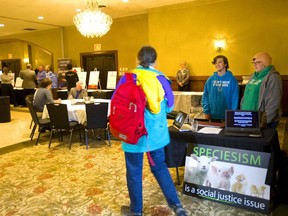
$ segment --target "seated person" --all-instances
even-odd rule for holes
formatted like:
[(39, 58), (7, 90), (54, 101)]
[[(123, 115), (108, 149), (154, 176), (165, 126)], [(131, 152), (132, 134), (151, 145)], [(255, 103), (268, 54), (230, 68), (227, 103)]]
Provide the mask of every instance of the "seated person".
[(54, 102), (53, 98), (51, 90), (50, 90), (52, 86), (52, 80), (49, 78), (45, 78), (40, 82), (39, 87), (39, 89), (37, 89), (34, 95), (34, 99), (33, 104), (35, 108), (36, 112), (43, 112), (44, 107), (46, 104), (53, 103), (60, 103), (61, 101), (61, 99), (55, 100)]
[(79, 81), (76, 83), (76, 87), (71, 88), (70, 91), (68, 98), (81, 99), (83, 99), (88, 96), (87, 90), (84, 88), (83, 87), (83, 82), (81, 81)]

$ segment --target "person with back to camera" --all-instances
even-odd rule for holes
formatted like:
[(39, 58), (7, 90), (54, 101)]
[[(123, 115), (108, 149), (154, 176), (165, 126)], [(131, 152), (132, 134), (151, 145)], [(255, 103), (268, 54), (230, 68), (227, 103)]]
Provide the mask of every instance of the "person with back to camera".
[(178, 84), (178, 91), (190, 91), (190, 72), (188, 68), (187, 67), (187, 63), (185, 62), (181, 62), (180, 64), (180, 68), (177, 72), (176, 80)]
[(25, 98), (28, 95), (34, 94), (36, 86), (37, 80), (35, 72), (32, 70), (32, 66), (31, 64), (27, 64), (26, 67), (28, 69), (22, 70), (20, 72), (20, 78), (23, 79), (22, 88), (24, 88), (24, 92)]
[(220, 121), (220, 122), (225, 120), (225, 110), (235, 110), (238, 108), (239, 100), (239, 89), (238, 82), (235, 78), (230, 70), (228, 70), (229, 66), (227, 56), (219, 55), (213, 58), (212, 64), (214, 64), (216, 69), (212, 76), (209, 77), (204, 86), (204, 90), (203, 94), (202, 99), (203, 112), (205, 113), (205, 118), (210, 121)]
[[(139, 66), (132, 71), (135, 82), (141, 86), (147, 98), (147, 105), (144, 112), (145, 124), (148, 134), (141, 137), (136, 145), (132, 145), (124, 142), (122, 142), (122, 148), (125, 153), (126, 171), (126, 176), (127, 184), (130, 200), (130, 206), (121, 206), (121, 214), (125, 216), (141, 216), (143, 209), (142, 181), (143, 163), (143, 156), (145, 152), (148, 154), (150, 169), (161, 188), (170, 208), (172, 208), (177, 216), (187, 216), (186, 212), (179, 199), (174, 185), (165, 161), (165, 156), (164, 147), (169, 144), (170, 140), (166, 116), (167, 112), (172, 112), (174, 105), (174, 99), (170, 80), (161, 72), (155, 69), (154, 66), (157, 56), (156, 50), (150, 46), (143, 46), (138, 53)], [(127, 81), (124, 75), (119, 82), (117, 88)]]
[(241, 101), (241, 110), (259, 110), (261, 114), (261, 128), (276, 128), (279, 122), (281, 115), (281, 111), (282, 87), (282, 81), (279, 73), (272, 64), (272, 58), (268, 53), (264, 52), (260, 52), (255, 54), (252, 60), (253, 65), (255, 70), (254, 74), (251, 76), (249, 81), (246, 85), (245, 89), (244, 94)]
[(65, 74), (65, 78), (67, 82), (67, 88), (69, 92), (71, 88), (75, 87), (77, 82), (79, 81), (79, 77), (78, 77), (77, 73), (72, 70), (72, 64), (70, 63), (68, 63), (67, 66), (68, 71)]
[(71, 88), (68, 98), (81, 99), (83, 99), (88, 96), (87, 90), (84, 88), (83, 87), (83, 83), (82, 81), (78, 81), (76, 84), (76, 87)]
[(46, 104), (53, 103), (60, 103), (61, 101), (61, 99), (55, 100), (53, 100), (52, 91), (51, 93), (52, 80), (49, 78), (44, 78), (39, 85), (39, 87), (36, 91), (34, 95), (34, 99), (33, 104), (35, 108), (36, 112), (43, 112), (44, 107)]

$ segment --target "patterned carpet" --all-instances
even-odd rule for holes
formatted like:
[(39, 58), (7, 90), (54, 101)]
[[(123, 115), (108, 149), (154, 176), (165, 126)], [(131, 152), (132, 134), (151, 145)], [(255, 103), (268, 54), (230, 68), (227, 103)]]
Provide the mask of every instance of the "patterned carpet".
[[(118, 141), (112, 141), (112, 146), (111, 148), (104, 144), (98, 143), (88, 150), (81, 146), (77, 143), (79, 138), (75, 136), (74, 143), (71, 150), (68, 149), (68, 136), (64, 136), (64, 142), (58, 143), (55, 138), (50, 149), (48, 149), (48, 132), (47, 136), (43, 136), (38, 146), (32, 145), (26, 147), (22, 149), (1, 155), (0, 164), (0, 214), (7, 216), (25, 215), (58, 216), (71, 215), (79, 216), (94, 215), (115, 216), (120, 215), (120, 207), (129, 203), (128, 193), (126, 187), (125, 174), (124, 155)], [(246, 216), (263, 215), (227, 206), (213, 202), (192, 197), (181, 194), (182, 187), (180, 184), (177, 188), (181, 200), (188, 211), (189, 215), (198, 216)], [(144, 211), (145, 215), (157, 216), (164, 216), (173, 215), (167, 204), (157, 183), (150, 171), (147, 162), (145, 158), (145, 164), (143, 180), (144, 202)], [(281, 122), (279, 133), (280, 142), (283, 143), (283, 138), (286, 125), (286, 120)], [(177, 179), (175, 169), (170, 169), (173, 179)], [(183, 168), (180, 168), (180, 176), (183, 180)], [(89, 143), (94, 143), (91, 139)]]

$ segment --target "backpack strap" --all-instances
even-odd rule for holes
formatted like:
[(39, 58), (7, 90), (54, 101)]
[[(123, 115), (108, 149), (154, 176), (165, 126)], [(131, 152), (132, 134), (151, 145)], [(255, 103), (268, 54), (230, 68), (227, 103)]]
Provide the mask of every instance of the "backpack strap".
[(126, 81), (129, 82), (133, 82), (133, 73), (127, 73), (129, 72), (125, 73)]

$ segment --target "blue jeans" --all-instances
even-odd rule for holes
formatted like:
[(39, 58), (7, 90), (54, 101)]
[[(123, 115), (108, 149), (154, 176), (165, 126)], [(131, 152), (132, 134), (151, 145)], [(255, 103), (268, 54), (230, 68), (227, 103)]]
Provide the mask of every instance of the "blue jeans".
[[(143, 153), (129, 153), (125, 152), (126, 167), (126, 171), (127, 185), (129, 193), (130, 201), (130, 210), (135, 213), (141, 213), (143, 208), (142, 180), (143, 162)], [(151, 167), (150, 160), (149, 162), (151, 171), (159, 184), (164, 195), (170, 207), (181, 204), (177, 194), (176, 189), (173, 182), (165, 161), (165, 157), (164, 148), (160, 148), (160, 149), (150, 152), (150, 154), (155, 165)]]

